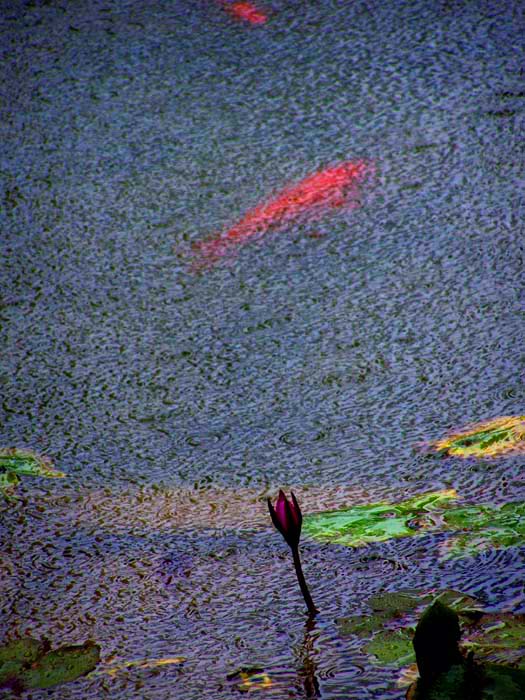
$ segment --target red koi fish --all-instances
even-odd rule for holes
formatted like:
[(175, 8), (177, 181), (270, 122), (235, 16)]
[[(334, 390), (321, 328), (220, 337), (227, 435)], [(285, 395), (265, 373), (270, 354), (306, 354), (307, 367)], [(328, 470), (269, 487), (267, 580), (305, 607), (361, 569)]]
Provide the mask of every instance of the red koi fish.
[(305, 218), (309, 221), (317, 219), (332, 209), (345, 206), (352, 209), (358, 206), (358, 187), (367, 175), (373, 173), (373, 165), (359, 160), (352, 162), (345, 162), (312, 174), (295, 184), (285, 188), (275, 195), (247, 212), (239, 222), (227, 231), (209, 240), (193, 244), (193, 249), (197, 255), (194, 267), (198, 269), (211, 266), (221, 258), (249, 240), (261, 236), (269, 229), (278, 229), (293, 221), (297, 221)]
[(256, 24), (262, 24), (266, 22), (268, 18), (266, 14), (258, 9), (250, 2), (242, 0), (244, 1), (233, 2), (225, 4), (224, 6), (227, 12), (237, 19), (243, 20), (255, 25)]

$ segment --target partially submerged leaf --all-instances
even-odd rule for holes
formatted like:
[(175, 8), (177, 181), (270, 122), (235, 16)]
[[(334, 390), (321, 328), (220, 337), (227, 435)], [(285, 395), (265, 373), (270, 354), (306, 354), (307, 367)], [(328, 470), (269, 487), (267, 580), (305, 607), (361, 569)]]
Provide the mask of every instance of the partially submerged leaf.
[(49, 647), (47, 641), (40, 641), (30, 638), (20, 638), (0, 647), (0, 686), (12, 678), (16, 678), (21, 671), (26, 667), (28, 667), (44, 654)]
[(445, 453), (452, 456), (467, 457), (492, 457), (514, 452), (519, 453), (525, 452), (525, 415), (517, 416), (504, 416), (470, 425), (441, 439), (430, 443), (430, 447), (437, 452)]
[(525, 615), (499, 614), (486, 614), (477, 626), (467, 636), (464, 643), (466, 648), (473, 651), (477, 658), (498, 663), (510, 663), (525, 671)]
[(0, 450), (0, 471), (22, 475), (37, 476), (55, 478), (64, 478), (65, 474), (53, 468), (51, 460), (48, 458), (37, 454), (30, 450), (15, 448), (5, 448)]
[(489, 548), (498, 549), (522, 545), (525, 540), (525, 502), (514, 502), (499, 506), (481, 505), (448, 509), (443, 516), (444, 525), (448, 529), (455, 530), (458, 534), (443, 543), (440, 548), (440, 552), (443, 559), (457, 557), (474, 556), (478, 553)]
[(367, 653), (376, 657), (377, 661), (380, 665), (394, 665), (399, 667), (413, 662), (415, 658), (412, 642), (412, 636), (408, 629), (398, 629), (396, 630), (385, 630), (374, 636), (372, 640), (365, 645), (364, 649)]
[(92, 671), (100, 660), (100, 647), (93, 642), (89, 641), (82, 645), (74, 646), (65, 646), (49, 652), (40, 658), (29, 668), (21, 673), (18, 677), (23, 687), (32, 689), (39, 688), (43, 689), (74, 680)]
[[(452, 489), (420, 495), (399, 503), (391, 504), (384, 502), (352, 506), (348, 509), (318, 513), (303, 516), (303, 533), (317, 540), (349, 546), (360, 546), (367, 543), (385, 541), (392, 538), (410, 536), (421, 533), (421, 519), (433, 511), (437, 510), (450, 500), (457, 498), (456, 492)], [(412, 522), (416, 518), (419, 526), (415, 529)], [(436, 527), (431, 520), (431, 527)]]

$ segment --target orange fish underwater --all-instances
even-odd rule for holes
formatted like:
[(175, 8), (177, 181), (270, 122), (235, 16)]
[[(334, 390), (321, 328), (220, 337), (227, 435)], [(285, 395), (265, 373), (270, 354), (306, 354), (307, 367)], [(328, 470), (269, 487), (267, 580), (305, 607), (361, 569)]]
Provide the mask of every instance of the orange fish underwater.
[(358, 206), (358, 187), (368, 175), (373, 174), (373, 165), (364, 161), (359, 160), (351, 162), (344, 162), (312, 174), (295, 184), (285, 188), (272, 197), (248, 211), (240, 221), (227, 231), (209, 240), (192, 244), (196, 257), (194, 267), (198, 269), (211, 266), (225, 255), (233, 251), (237, 246), (262, 235), (269, 229), (278, 229), (290, 222), (305, 218), (310, 221), (318, 218), (331, 209), (345, 206), (352, 208)]
[(239, 2), (226, 3), (224, 6), (227, 12), (237, 19), (244, 20), (252, 24), (264, 24), (268, 19), (266, 14), (256, 8), (251, 2), (243, 1), (237, 1)]

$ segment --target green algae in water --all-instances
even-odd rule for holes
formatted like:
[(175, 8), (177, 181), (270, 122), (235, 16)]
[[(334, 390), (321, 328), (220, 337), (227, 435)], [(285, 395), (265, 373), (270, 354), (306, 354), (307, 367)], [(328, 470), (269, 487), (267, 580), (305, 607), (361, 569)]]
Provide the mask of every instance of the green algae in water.
[[(396, 504), (382, 502), (371, 504), (357, 505), (347, 509), (306, 515), (303, 520), (303, 532), (314, 539), (330, 543), (356, 547), (372, 542), (380, 542), (400, 537), (413, 536), (421, 533), (421, 524), (429, 513), (439, 510), (452, 499), (458, 498), (456, 492), (452, 489), (420, 495)], [(418, 520), (418, 528), (413, 527), (414, 520)], [(434, 526), (432, 520), (429, 525)]]

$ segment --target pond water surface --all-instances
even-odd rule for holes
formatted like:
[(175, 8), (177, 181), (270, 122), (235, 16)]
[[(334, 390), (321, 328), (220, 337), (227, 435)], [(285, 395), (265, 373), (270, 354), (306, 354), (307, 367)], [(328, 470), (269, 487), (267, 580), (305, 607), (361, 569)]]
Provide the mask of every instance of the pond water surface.
[[(455, 489), (463, 502), (499, 504), (525, 496), (524, 455), (465, 460), (422, 453), (418, 446), (474, 421), (524, 413), (525, 7), (520, 1), (269, 0), (255, 5), (268, 19), (253, 24), (214, 0), (34, 1), (2, 3), (1, 207), (1, 446), (29, 448), (48, 456), (68, 476), (63, 480), (23, 479), (15, 500), (0, 504), (0, 641), (24, 635), (49, 638), (54, 645), (99, 642), (104, 664), (185, 657), (162, 666), (95, 675), (30, 697), (226, 699), (237, 696), (239, 670), (258, 666), (271, 680), (257, 698), (402, 699), (397, 670), (372, 664), (353, 637), (340, 634), (337, 619), (366, 611), (366, 599), (381, 590), (453, 588), (478, 597), (488, 609), (525, 612), (525, 546), (491, 551), (443, 562), (438, 557), (441, 532), (352, 548), (303, 540), (304, 569), (321, 615), (309, 627), (286, 545), (271, 525), (265, 499), (292, 487), (306, 513), (384, 500), (395, 502), (440, 489)], [(194, 245), (230, 230), (255, 206), (321, 169), (356, 160), (368, 163), (373, 173), (347, 207), (336, 206), (269, 228), (202, 270), (194, 266)]]

